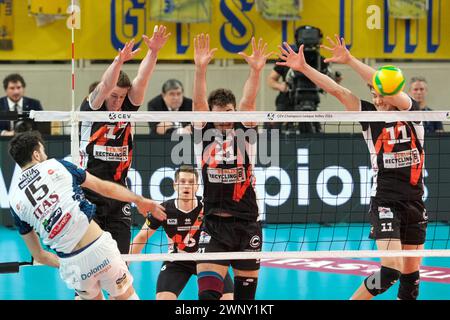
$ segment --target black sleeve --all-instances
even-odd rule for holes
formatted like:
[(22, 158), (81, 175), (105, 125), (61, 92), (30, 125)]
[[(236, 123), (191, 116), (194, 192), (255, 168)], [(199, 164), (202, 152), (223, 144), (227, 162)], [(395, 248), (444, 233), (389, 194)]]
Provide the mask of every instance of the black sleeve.
[(86, 97), (83, 101), (80, 107), (80, 111), (95, 111), (90, 107), (89, 100), (88, 102), (89, 98), (90, 97)]
[(418, 111), (422, 110), (420, 108), (420, 104), (415, 100), (411, 97), (410, 98), (412, 102), (412, 103), (411, 107), (409, 111)]
[[(282, 78), (284, 82), (286, 77), (286, 76), (289, 70), (289, 68), (285, 66), (275, 65), (273, 69), (276, 73), (278, 73)], [(279, 62), (283, 61), (280, 59), (276, 61)]]
[(145, 222), (148, 227), (153, 230), (157, 230), (162, 224), (162, 222), (158, 220), (149, 214)]
[[(361, 111), (377, 111), (376, 107), (371, 103), (367, 101), (363, 100), (361, 100)], [(360, 122), (360, 123), (364, 132), (365, 131), (368, 129), (370, 123), (368, 122)]]
[(375, 108), (374, 104), (364, 100), (361, 100), (361, 111), (377, 111), (376, 106)]
[(129, 95), (127, 95), (123, 103), (122, 107), (122, 111), (138, 111), (140, 107), (140, 105), (136, 106), (137, 105), (132, 104), (128, 96)]

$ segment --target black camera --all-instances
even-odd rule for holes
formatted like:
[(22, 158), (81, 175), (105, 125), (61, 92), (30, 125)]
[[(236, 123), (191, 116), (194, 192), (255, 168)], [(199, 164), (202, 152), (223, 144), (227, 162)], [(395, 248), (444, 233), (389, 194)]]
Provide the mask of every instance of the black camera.
[[(290, 70), (286, 78), (289, 88), (289, 99), (291, 108), (296, 111), (316, 111), (321, 100), (319, 95), (322, 91), (301, 72)], [(323, 73), (328, 73), (328, 66), (324, 63), (320, 53), (320, 46), (323, 36), (321, 30), (318, 28), (310, 26), (300, 26), (295, 33), (295, 37), (297, 48), (304, 44), (304, 54), (306, 62), (315, 69)]]

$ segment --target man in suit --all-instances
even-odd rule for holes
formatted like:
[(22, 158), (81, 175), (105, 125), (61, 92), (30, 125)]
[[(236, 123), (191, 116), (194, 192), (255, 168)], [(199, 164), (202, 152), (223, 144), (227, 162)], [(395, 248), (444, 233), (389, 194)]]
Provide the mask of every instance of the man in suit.
[[(192, 111), (192, 99), (188, 98), (184, 96), (184, 89), (182, 84), (179, 80), (173, 79), (169, 79), (162, 85), (162, 93), (148, 102), (148, 111)], [(190, 123), (182, 123), (173, 121), (175, 122), (162, 122), (158, 123), (154, 122), (149, 122), (150, 131), (150, 135), (162, 137), (163, 136), (171, 135), (175, 131), (179, 134), (190, 134), (191, 132)]]
[[(15, 111), (20, 115), (31, 110), (43, 110), (40, 101), (32, 98), (26, 97), (24, 95), (26, 84), (22, 76), (18, 74), (10, 74), (3, 79), (3, 86), (6, 93), (6, 96), (0, 98), (0, 112)], [(20, 125), (19, 131), (26, 131), (27, 128), (31, 129), (33, 125), (32, 122), (26, 121), (0, 121), (0, 136), (13, 136)], [(21, 125), (18, 123), (21, 122)]]

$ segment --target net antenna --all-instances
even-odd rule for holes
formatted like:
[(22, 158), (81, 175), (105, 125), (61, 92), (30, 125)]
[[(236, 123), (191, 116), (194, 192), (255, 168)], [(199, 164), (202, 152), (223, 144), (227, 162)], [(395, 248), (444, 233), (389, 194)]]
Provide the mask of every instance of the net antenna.
[(70, 119), (71, 129), (71, 154), (73, 163), (79, 163), (79, 136), (78, 117), (75, 111), (75, 29), (80, 29), (80, 13), (81, 11), (78, 0), (71, 0), (71, 5), (67, 9), (67, 13), (71, 15), (69, 17), (67, 20), (67, 26), (71, 31), (71, 115)]

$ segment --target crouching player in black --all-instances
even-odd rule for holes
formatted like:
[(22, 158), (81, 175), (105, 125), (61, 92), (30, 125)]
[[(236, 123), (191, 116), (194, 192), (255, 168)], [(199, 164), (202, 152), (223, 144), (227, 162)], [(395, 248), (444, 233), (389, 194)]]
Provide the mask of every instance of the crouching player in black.
[[(177, 253), (181, 252), (192, 253), (197, 252), (200, 234), (200, 230), (203, 220), (203, 205), (200, 198), (196, 197), (196, 193), (198, 189), (198, 174), (192, 166), (181, 166), (175, 173), (175, 179), (174, 188), (177, 193), (177, 197), (161, 204), (166, 210), (167, 220), (160, 221), (150, 215), (148, 217), (140, 232), (136, 235), (130, 248), (130, 254), (137, 254), (141, 252), (148, 240), (161, 225), (167, 234), (169, 245), (169, 253)], [(162, 265), (161, 269), (157, 282), (157, 300), (176, 300), (192, 275), (197, 275), (196, 266), (196, 262), (192, 261), (165, 261)], [(233, 300), (233, 283), (229, 274), (225, 278), (224, 293), (222, 300)]]

